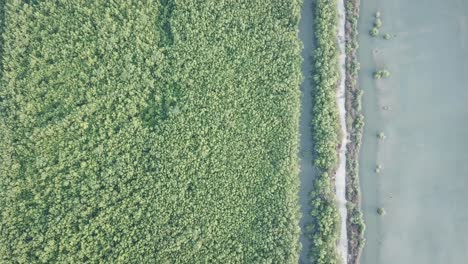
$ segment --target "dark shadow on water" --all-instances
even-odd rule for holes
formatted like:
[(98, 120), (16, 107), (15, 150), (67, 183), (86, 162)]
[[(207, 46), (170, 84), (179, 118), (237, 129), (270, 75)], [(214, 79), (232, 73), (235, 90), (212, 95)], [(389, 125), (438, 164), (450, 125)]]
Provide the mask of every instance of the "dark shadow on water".
[(312, 190), (316, 172), (313, 165), (312, 156), (312, 151), (313, 147), (311, 122), (312, 118), (312, 82), (311, 78), (312, 68), (312, 55), (314, 46), (313, 23), (313, 0), (304, 0), (301, 12), (301, 16), (299, 36), (303, 44), (303, 49), (301, 54), (303, 58), (302, 66), (303, 82), (301, 86), (301, 100), (300, 137), (300, 168), (301, 166), (300, 179), (301, 183), (300, 190), (300, 200), (302, 217), (300, 221), (301, 233), (300, 241), (302, 246), (299, 263), (309, 263), (308, 258), (308, 254), (310, 250), (310, 241), (305, 235), (305, 229), (307, 224), (311, 222), (309, 199), (309, 192)]

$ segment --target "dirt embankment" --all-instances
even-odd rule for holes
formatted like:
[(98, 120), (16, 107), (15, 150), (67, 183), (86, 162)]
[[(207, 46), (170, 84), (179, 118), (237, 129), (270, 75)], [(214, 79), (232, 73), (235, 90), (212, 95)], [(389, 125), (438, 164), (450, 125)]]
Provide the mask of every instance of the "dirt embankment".
[(336, 194), (339, 212), (341, 217), (341, 223), (340, 236), (338, 244), (338, 250), (343, 260), (343, 264), (347, 264), (348, 251), (347, 230), (347, 217), (346, 184), (346, 149), (348, 136), (346, 123), (345, 90), (346, 63), (345, 36), (345, 28), (346, 16), (344, 0), (337, 0), (339, 20), (338, 18), (338, 34), (337, 34), (340, 53), (339, 56), (339, 65), (341, 78), (337, 92), (337, 100), (340, 117), (340, 125), (342, 132), (342, 139), (339, 151), (339, 166), (336, 172), (335, 180)]

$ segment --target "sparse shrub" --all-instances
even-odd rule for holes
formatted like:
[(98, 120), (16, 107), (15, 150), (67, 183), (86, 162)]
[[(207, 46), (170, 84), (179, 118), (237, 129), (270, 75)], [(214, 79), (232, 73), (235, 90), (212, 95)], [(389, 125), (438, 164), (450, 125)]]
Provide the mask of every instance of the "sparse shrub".
[(382, 169), (382, 165), (377, 165), (375, 169), (376, 174), (377, 173), (380, 173)]
[(376, 27), (375, 27), (371, 29), (370, 34), (372, 37), (377, 37), (379, 34), (379, 29)]
[(380, 18), (376, 18), (374, 22), (374, 26), (377, 28), (381, 28), (382, 26), (382, 22)]
[(358, 164), (357, 158), (361, 144), (362, 132), (362, 128), (364, 124), (364, 119), (361, 113), (361, 103), (362, 89), (358, 89), (356, 79), (358, 76), (359, 63), (357, 62), (356, 49), (358, 48), (357, 39), (357, 26), (359, 14), (359, 1), (346, 1), (346, 17), (348, 21), (346, 32), (349, 34), (347, 39), (348, 43), (347, 47), (349, 47), (346, 52), (349, 60), (349, 66), (347, 66), (347, 73), (346, 80), (348, 84), (346, 88), (352, 91), (357, 91), (357, 93), (349, 93), (346, 99), (353, 103), (347, 105), (348, 113), (355, 119), (352, 127), (349, 128), (351, 138), (347, 150), (347, 181), (346, 194), (347, 199), (348, 219), (347, 223), (348, 227), (348, 264), (357, 263), (362, 249), (365, 243), (364, 234), (365, 227), (359, 203), (360, 197), (359, 185)]
[(382, 207), (380, 207), (377, 209), (377, 213), (381, 216), (385, 215), (386, 213), (385, 209)]
[(377, 135), (378, 139), (383, 140), (386, 138), (386, 134), (385, 136), (384, 132), (379, 132)]
[(380, 73), (382, 78), (388, 78), (390, 76), (390, 72), (387, 70), (381, 70)]
[(391, 35), (389, 33), (385, 33), (383, 36), (384, 39), (386, 40), (390, 40), (391, 39)]
[(374, 79), (388, 78), (391, 75), (389, 71), (385, 69), (383, 70), (379, 70), (375, 72), (374, 73), (373, 75)]
[(381, 75), (380, 71), (376, 71), (376, 73), (375, 71), (373, 75), (374, 79), (381, 79), (382, 76)]
[(348, 211), (351, 211), (355, 209), (356, 205), (357, 204), (352, 203), (354, 202), (349, 201), (346, 203), (346, 207)]
[(361, 114), (357, 116), (354, 124), (355, 125), (355, 129), (358, 130), (362, 129), (362, 128), (364, 125), (364, 119), (363, 114), (362, 116)]

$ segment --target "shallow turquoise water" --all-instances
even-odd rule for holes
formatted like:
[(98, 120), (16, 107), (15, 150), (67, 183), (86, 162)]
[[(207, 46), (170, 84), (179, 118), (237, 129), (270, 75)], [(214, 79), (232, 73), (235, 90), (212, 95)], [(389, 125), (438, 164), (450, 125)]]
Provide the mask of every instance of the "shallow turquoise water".
[[(361, 0), (360, 39), (359, 59), (361, 64), (360, 84), (364, 91), (363, 106), (366, 123), (360, 159), (360, 171), (363, 196), (363, 208), (367, 225), (366, 236), (367, 241), (362, 258), (361, 264), (387, 264), (468, 263), (468, 163), (467, 142), (468, 128), (468, 1), (462, 0), (405, 0), (379, 1)], [(370, 37), (368, 33), (372, 26), (374, 12), (381, 11), (383, 24), (382, 33), (397, 34), (392, 40)], [(393, 75), (387, 80), (373, 81), (372, 72), (381, 67), (388, 68)], [(375, 135), (382, 130), (388, 138), (379, 142)], [(376, 210), (383, 206), (388, 213), (382, 217), (377, 215)], [(379, 175), (373, 172), (378, 163), (384, 167)]]

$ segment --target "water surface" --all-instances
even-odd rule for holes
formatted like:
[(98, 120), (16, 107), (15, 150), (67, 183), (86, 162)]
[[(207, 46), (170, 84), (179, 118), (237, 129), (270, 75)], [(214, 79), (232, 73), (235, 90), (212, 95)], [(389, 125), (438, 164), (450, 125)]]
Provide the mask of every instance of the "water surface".
[[(367, 225), (366, 236), (367, 241), (362, 258), (362, 264), (423, 264), (468, 263), (468, 210), (466, 206), (468, 199), (468, 156), (467, 152), (468, 116), (468, 0), (405, 0), (379, 1), (361, 0), (361, 6), (359, 59), (361, 64), (360, 84), (364, 91), (363, 106), (366, 122), (360, 160), (360, 171), (363, 196), (363, 208)], [(397, 35), (392, 40), (374, 39), (367, 32), (372, 28), (373, 16), (376, 10), (381, 10), (383, 25), (381, 32)], [(387, 67), (393, 75), (388, 79), (375, 82), (372, 78), (372, 72), (379, 67)], [(381, 130), (388, 136), (384, 141), (378, 141), (376, 135)], [(383, 206), (388, 213), (382, 217), (377, 215), (376, 210)], [(384, 167), (379, 175), (374, 172), (377, 163)]]
[(300, 179), (301, 183), (300, 188), (300, 200), (302, 217), (300, 221), (301, 233), (300, 242), (302, 246), (299, 263), (308, 263), (308, 254), (310, 250), (310, 240), (306, 238), (304, 231), (306, 225), (312, 221), (310, 214), (311, 209), (310, 204), (309, 192), (313, 190), (313, 184), (315, 177), (315, 170), (312, 159), (312, 136), (311, 132), (312, 108), (312, 81), (310, 78), (312, 70), (312, 55), (314, 46), (313, 23), (313, 4), (312, 0), (303, 0), (303, 4), (301, 12), (301, 16), (299, 36), (303, 44), (303, 49), (301, 54), (303, 58), (302, 66), (303, 82), (301, 85), (301, 96), (300, 139)]

